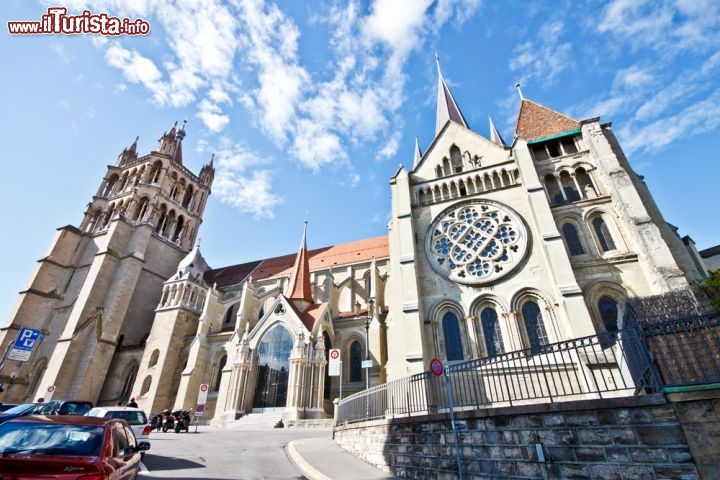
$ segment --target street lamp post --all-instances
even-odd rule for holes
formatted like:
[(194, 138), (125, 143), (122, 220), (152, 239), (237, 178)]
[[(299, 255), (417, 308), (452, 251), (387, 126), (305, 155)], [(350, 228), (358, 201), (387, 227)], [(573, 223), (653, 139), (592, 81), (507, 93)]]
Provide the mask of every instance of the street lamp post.
[(367, 305), (367, 310), (365, 318), (366, 340), (366, 366), (365, 370), (366, 374), (366, 390), (369, 389), (370, 358), (369, 349), (369, 327), (374, 315), (374, 298), (369, 298)]

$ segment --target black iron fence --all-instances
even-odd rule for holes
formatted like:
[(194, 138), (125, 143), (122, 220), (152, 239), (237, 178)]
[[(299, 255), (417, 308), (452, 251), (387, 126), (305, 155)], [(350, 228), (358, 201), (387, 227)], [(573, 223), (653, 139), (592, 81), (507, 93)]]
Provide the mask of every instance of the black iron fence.
[(658, 392), (663, 387), (644, 342), (642, 328), (634, 327), (617, 332), (611, 332), (448, 365), (441, 376), (436, 376), (429, 371), (374, 387), (343, 399), (338, 406), (338, 424), (375, 419), (428, 414), (453, 410), (475, 409), (543, 402), (551, 402), (624, 396)]
[(663, 384), (666, 388), (694, 386), (720, 383), (720, 314), (702, 315), (668, 321), (654, 322), (647, 321), (638, 323), (642, 328), (647, 346), (659, 370)]

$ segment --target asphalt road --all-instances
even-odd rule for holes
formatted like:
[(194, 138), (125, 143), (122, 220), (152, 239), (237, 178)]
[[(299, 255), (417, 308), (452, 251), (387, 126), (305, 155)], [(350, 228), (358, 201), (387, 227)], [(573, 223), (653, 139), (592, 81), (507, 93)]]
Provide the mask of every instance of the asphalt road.
[(286, 455), (284, 448), (290, 441), (303, 438), (319, 437), (326, 438), (331, 437), (331, 429), (276, 429), (254, 430), (222, 430), (201, 426), (196, 433), (193, 425), (189, 433), (153, 432), (150, 436), (151, 448), (145, 455), (143, 463), (147, 470), (140, 473), (139, 479), (164, 478), (173, 478), (177, 480), (210, 480), (223, 479), (246, 480), (264, 479), (271, 480), (301, 480), (305, 479), (292, 464)]

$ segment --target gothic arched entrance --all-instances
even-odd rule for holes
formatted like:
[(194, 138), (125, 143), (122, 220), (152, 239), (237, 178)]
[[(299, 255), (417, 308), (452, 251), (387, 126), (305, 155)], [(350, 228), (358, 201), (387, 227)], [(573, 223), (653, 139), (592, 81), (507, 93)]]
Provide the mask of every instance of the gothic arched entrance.
[(253, 402), (253, 410), (285, 407), (287, 395), (289, 364), (289, 358), (293, 344), (292, 335), (283, 325), (276, 325), (267, 332), (258, 346), (257, 380)]

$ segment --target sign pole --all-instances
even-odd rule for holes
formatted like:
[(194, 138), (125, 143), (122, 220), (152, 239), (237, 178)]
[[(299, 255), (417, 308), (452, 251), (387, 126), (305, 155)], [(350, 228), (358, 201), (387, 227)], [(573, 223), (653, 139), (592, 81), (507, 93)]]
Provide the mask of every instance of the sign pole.
[(452, 388), (450, 384), (449, 373), (447, 368), (444, 368), (444, 374), (446, 387), (448, 395), (452, 430), (454, 435), (455, 443), (456, 459), (458, 467), (458, 475), (459, 480), (463, 480), (463, 473), (460, 442), (459, 434), (457, 430), (454, 412), (454, 405), (452, 392)]
[(342, 399), (342, 387), (343, 383), (342, 370), (342, 361), (340, 361), (340, 366), (339, 385), (339, 395), (341, 401)]

